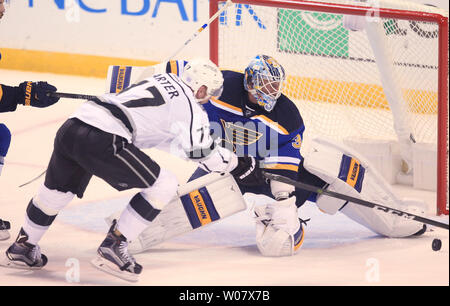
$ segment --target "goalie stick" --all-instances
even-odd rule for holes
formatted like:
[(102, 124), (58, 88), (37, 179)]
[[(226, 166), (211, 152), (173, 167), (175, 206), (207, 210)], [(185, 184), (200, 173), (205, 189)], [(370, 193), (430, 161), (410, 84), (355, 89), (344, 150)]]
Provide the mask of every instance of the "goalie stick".
[(263, 175), (267, 178), (271, 180), (277, 181), (294, 186), (301, 189), (319, 194), (328, 196), (343, 200), (359, 205), (382, 211), (387, 213), (426, 224), (434, 226), (445, 229), (449, 230), (449, 224), (444, 223), (406, 212), (395, 209), (382, 205), (368, 201), (331, 191), (328, 191), (314, 186), (290, 179), (289, 178), (263, 171)]

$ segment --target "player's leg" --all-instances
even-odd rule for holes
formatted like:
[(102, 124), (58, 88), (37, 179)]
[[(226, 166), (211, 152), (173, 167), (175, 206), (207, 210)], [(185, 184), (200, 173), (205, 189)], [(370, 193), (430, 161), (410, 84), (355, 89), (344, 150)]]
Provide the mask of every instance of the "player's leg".
[[(0, 176), (1, 174), (4, 163), (4, 158), (5, 158), (9, 148), (11, 140), (11, 134), (8, 128), (4, 124), (0, 124)], [(9, 230), (10, 228), (10, 224), (8, 221), (0, 219), (0, 240), (6, 240), (10, 238)]]
[[(341, 144), (322, 139), (317, 139), (313, 141), (314, 148), (305, 158), (304, 168), (329, 183), (329, 190), (376, 202), (397, 209), (416, 213), (424, 208), (425, 204), (421, 201), (409, 199), (400, 199), (393, 191), (389, 185), (368, 162), (357, 153)], [(365, 207), (360, 206), (341, 200), (322, 195), (317, 198), (317, 206), (326, 213), (333, 214), (340, 211), (355, 221), (381, 235), (389, 237), (407, 237), (422, 232), (425, 226), (421, 223), (381, 212)]]
[(76, 133), (73, 132), (73, 122), (67, 121), (58, 131), (55, 139), (53, 152), (47, 169), (45, 181), (38, 191), (37, 195), (32, 198), (29, 203), (26, 210), (25, 221), (20, 231), (16, 240), (8, 249), (6, 253), (7, 257), (5, 265), (18, 268), (41, 268), (47, 263), (47, 258), (40, 251), (38, 244), (53, 222), (60, 210), (66, 206), (73, 198), (77, 194), (81, 197), (91, 177), (91, 176), (70, 157), (70, 151), (76, 141)]
[(6, 125), (0, 123), (0, 174), (1, 174), (4, 163), (4, 159), (6, 156), (9, 149), (10, 144), (11, 140), (11, 134), (9, 130)]
[[(177, 236), (180, 232), (189, 231), (190, 227), (186, 219), (186, 213), (179, 205), (178, 201), (175, 200), (170, 202), (165, 206), (162, 214), (158, 214), (146, 228), (134, 239), (130, 239), (128, 248), (132, 254), (136, 254), (151, 248), (153, 246), (165, 241), (171, 237)], [(190, 181), (208, 174), (209, 173), (198, 167), (189, 180)], [(121, 212), (117, 211), (108, 217), (105, 221), (109, 224), (113, 224), (113, 221), (121, 216)]]
[(118, 190), (124, 190), (134, 188), (138, 188), (142, 190), (134, 196), (123, 211), (117, 221), (114, 221), (106, 237), (97, 250), (98, 257), (92, 261), (94, 266), (106, 272), (130, 281), (135, 281), (143, 269), (128, 252), (128, 244), (138, 236), (142, 230), (148, 227), (164, 206), (175, 196), (178, 183), (175, 176), (167, 170), (161, 169), (159, 165), (143, 152), (119, 136), (108, 134), (91, 127), (89, 137), (98, 139), (97, 143), (101, 147), (105, 147), (103, 154), (89, 154), (84, 150), (80, 149), (80, 153), (77, 157), (77, 161), (94, 175), (101, 178)]

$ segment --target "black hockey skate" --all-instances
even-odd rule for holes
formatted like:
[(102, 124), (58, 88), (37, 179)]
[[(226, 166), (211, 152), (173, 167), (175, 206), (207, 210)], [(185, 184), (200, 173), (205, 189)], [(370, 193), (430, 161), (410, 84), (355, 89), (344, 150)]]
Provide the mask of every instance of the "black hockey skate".
[(6, 240), (10, 238), (9, 230), (10, 228), (10, 222), (9, 222), (5, 220), (0, 219), (0, 240)]
[(27, 242), (28, 236), (25, 231), (21, 229), (17, 238), (15, 242), (10, 246), (6, 252), (6, 258), (2, 264), (0, 265), (12, 268), (24, 269), (35, 270), (40, 269), (46, 265), (48, 260), (46, 256), (42, 254), (38, 245), (34, 245)]
[(91, 262), (95, 267), (103, 271), (128, 281), (132, 281), (133, 282), (138, 281), (138, 276), (142, 270), (142, 266), (137, 263), (133, 256), (129, 254), (127, 247), (128, 247), (128, 243), (126, 239), (122, 234), (118, 235), (116, 228), (117, 221), (114, 219), (112, 225), (105, 239), (97, 250), (99, 256)]

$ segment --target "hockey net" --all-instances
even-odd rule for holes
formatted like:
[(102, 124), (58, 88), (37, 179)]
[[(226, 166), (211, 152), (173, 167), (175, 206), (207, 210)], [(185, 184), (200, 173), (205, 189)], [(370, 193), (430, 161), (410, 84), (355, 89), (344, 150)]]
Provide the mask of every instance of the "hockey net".
[[(258, 54), (266, 54), (274, 57), (283, 65), (288, 75), (284, 93), (296, 103), (304, 120), (306, 128), (303, 145), (307, 147), (309, 138), (320, 135), (340, 139), (361, 148), (366, 144), (389, 144), (391, 153), (398, 149), (402, 160), (410, 159), (408, 167), (399, 166), (399, 172), (408, 172), (401, 181), (401, 173), (395, 178), (390, 178), (391, 183), (407, 182), (415, 187), (437, 191), (437, 214), (448, 214), (448, 13), (436, 8), (398, 0), (362, 2), (353, 0), (311, 1), (237, 0), (210, 27), (210, 57), (223, 69), (243, 71), (251, 58)], [(225, 3), (215, 0), (210, 0), (211, 15)], [(419, 147), (425, 150), (421, 153), (432, 157), (416, 162)], [(407, 179), (416, 175), (425, 175), (420, 179), (429, 183), (421, 184), (417, 178)], [(427, 165), (431, 165), (432, 178), (427, 169)]]

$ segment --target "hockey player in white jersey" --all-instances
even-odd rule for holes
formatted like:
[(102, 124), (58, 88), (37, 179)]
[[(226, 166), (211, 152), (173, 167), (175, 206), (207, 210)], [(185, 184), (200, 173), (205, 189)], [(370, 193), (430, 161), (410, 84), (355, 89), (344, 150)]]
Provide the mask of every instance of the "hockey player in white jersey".
[(55, 138), (54, 149), (47, 171), (45, 181), (27, 207), (25, 222), (16, 240), (6, 251), (7, 258), (3, 266), (41, 269), (47, 262), (47, 257), (41, 253), (38, 243), (58, 214), (75, 196), (82, 197), (92, 175), (100, 177), (119, 191), (134, 188), (142, 189), (131, 200), (98, 249), (98, 257), (93, 263), (98, 268), (127, 280), (135, 281), (142, 268), (128, 252), (127, 247), (129, 241), (135, 239), (176, 195), (178, 183), (174, 174), (162, 168), (139, 149), (155, 147), (174, 154), (182, 154), (216, 172), (230, 172), (238, 182), (251, 184), (260, 182), (262, 176), (254, 159), (249, 157), (238, 157), (233, 153), (217, 145), (210, 136), (208, 117), (199, 104), (207, 101), (212, 96), (221, 95), (223, 81), (222, 74), (210, 60), (197, 59), (190, 62), (181, 79), (173, 74), (157, 74), (131, 86), (118, 94), (107, 94), (84, 103), (59, 129)]

